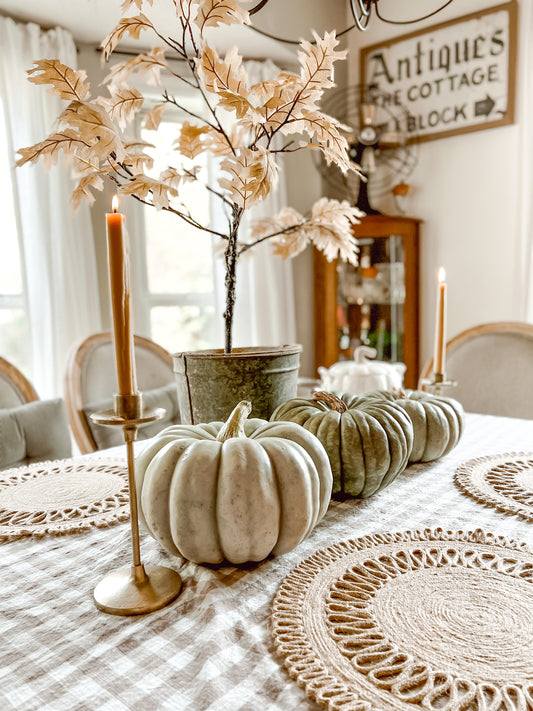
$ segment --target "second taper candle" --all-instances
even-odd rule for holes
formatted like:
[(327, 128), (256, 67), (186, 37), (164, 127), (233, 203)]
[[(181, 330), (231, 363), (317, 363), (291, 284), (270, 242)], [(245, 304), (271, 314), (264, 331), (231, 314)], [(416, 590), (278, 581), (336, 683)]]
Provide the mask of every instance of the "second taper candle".
[(446, 293), (445, 270), (441, 266), (438, 271), (438, 286), (437, 297), (436, 320), (435, 338), (434, 361), (434, 365), (433, 372), (443, 374), (445, 367), (445, 355), (446, 343), (445, 339), (446, 325)]
[(129, 259), (129, 245), (128, 238), (125, 228), (125, 216), (118, 211), (118, 199), (115, 195), (112, 204), (113, 213), (106, 213), (108, 257), (109, 278), (115, 354), (117, 370), (118, 394), (123, 395), (131, 394), (136, 392), (136, 382), (130, 284)]

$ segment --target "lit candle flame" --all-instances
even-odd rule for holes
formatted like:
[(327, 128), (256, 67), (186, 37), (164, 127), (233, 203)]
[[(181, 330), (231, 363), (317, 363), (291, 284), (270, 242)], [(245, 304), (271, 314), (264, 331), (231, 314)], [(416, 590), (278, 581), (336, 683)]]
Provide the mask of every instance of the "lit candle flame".
[(112, 209), (114, 213), (116, 213), (118, 209), (119, 204), (119, 200), (117, 195), (115, 195), (112, 199)]
[(442, 284), (445, 280), (445, 278), (446, 276), (444, 267), (440, 267), (438, 270), (438, 280), (439, 284)]

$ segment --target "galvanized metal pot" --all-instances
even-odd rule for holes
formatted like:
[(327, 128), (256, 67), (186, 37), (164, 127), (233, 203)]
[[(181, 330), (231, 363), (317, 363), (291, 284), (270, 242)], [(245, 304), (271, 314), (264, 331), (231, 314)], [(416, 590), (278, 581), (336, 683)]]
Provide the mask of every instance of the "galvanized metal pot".
[(284, 401), (296, 396), (301, 348), (301, 344), (270, 347), (235, 348), (231, 354), (225, 354), (222, 349), (176, 353), (173, 357), (174, 371), (176, 375), (178, 398), (182, 423), (197, 423), (225, 420), (239, 401), (250, 400), (253, 406), (251, 417), (268, 419), (276, 407)]

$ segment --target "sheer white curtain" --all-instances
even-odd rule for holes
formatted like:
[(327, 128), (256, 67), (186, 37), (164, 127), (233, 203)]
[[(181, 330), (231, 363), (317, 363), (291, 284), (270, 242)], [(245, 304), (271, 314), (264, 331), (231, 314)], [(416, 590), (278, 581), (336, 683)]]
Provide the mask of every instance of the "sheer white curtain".
[[(296, 330), (292, 272), (292, 262), (272, 254), (272, 248), (267, 242), (248, 251), (240, 260), (237, 273), (237, 296), (234, 319), (233, 342), (234, 347), (255, 346), (276, 346), (296, 342)], [(272, 216), (287, 205), (286, 188), (283, 166), (281, 164), (279, 186), (261, 203), (253, 207), (246, 213), (240, 228), (240, 239), (246, 242), (251, 220)], [(279, 70), (272, 61), (268, 60), (264, 62), (250, 61), (245, 63), (250, 85), (272, 78), (278, 74)], [(215, 263), (216, 313), (222, 313), (224, 309), (224, 267), (222, 259), (216, 258)], [(219, 344), (223, 346), (223, 323), (220, 323)]]
[[(15, 202), (26, 287), (26, 297), (31, 333), (33, 361), (32, 380), (42, 398), (61, 394), (63, 371), (66, 353), (73, 341), (101, 329), (93, 239), (88, 207), (83, 206), (74, 214), (69, 201), (72, 186), (67, 171), (60, 165), (46, 172), (42, 165), (27, 166), (13, 170)], [(59, 28), (44, 32), (37, 24), (19, 24), (8, 18), (0, 18), (0, 96), (4, 104), (7, 134), (13, 156), (19, 148), (34, 144), (48, 135), (65, 102), (27, 81), (26, 72), (37, 59), (57, 58), (72, 67), (76, 67), (76, 48), (70, 33)]]
[(517, 95), (520, 132), (519, 184), (520, 188), (519, 205), (520, 212), (519, 219), (520, 235), (519, 266), (523, 311), (523, 318), (529, 322), (533, 322), (533, 0), (524, 0), (520, 4), (519, 40), (518, 79)]

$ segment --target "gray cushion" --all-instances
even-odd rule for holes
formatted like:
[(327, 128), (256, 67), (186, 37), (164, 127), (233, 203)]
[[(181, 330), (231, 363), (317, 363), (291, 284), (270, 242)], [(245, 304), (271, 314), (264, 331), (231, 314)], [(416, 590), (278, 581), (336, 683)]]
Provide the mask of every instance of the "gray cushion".
[[(162, 429), (171, 425), (180, 423), (180, 418), (176, 386), (173, 382), (151, 390), (143, 391), (143, 402), (146, 407), (163, 407), (166, 412), (163, 418), (147, 425), (137, 428), (137, 440), (143, 440), (154, 436)], [(105, 426), (94, 423), (90, 418), (90, 414), (103, 410), (112, 409), (114, 405), (113, 399), (107, 399), (84, 406), (83, 411), (87, 418), (88, 424), (98, 448), (103, 449), (124, 444), (124, 438), (122, 429), (114, 426)]]
[(71, 457), (72, 451), (68, 420), (65, 406), (62, 398), (51, 400), (39, 400), (12, 408), (0, 410), (0, 468), (13, 467), (24, 463)]

